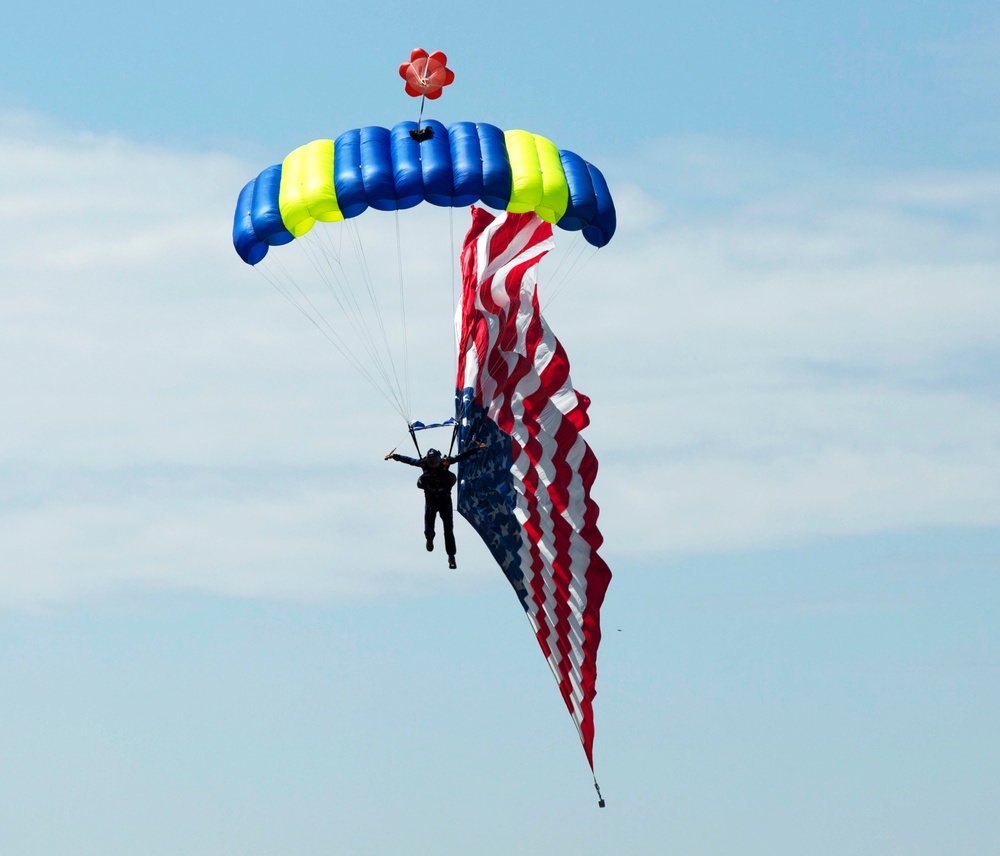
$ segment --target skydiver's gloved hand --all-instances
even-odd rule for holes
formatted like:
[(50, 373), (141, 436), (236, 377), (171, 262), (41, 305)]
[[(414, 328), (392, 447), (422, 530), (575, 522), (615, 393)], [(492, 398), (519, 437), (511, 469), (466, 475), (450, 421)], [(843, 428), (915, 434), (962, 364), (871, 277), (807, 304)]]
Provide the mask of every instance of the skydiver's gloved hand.
[(486, 448), (486, 444), (485, 443), (481, 441), (477, 441), (477, 444), (478, 448), (482, 449)]
[(390, 460), (395, 451), (396, 450), (394, 450), (389, 453), (385, 455), (384, 460), (386, 461)]

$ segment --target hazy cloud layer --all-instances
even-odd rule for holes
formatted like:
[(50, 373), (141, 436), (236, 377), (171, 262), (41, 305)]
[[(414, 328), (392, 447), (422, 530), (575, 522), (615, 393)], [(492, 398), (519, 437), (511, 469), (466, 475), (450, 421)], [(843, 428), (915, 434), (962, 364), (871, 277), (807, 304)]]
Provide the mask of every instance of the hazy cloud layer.
[[(994, 525), (1000, 516), (1000, 215), (1000, 175), (991, 172), (871, 175), (782, 153), (750, 152), (703, 140), (666, 140), (609, 169), (620, 208), (620, 232), (610, 247), (588, 259), (546, 311), (572, 358), (576, 385), (593, 398), (590, 441), (603, 463), (596, 489), (610, 564), (687, 552), (778, 545), (819, 536), (941, 525)], [(406, 438), (402, 421), (319, 333), (231, 250), (231, 209), (240, 186), (260, 168), (223, 155), (147, 150), (123, 140), (69, 135), (25, 117), (0, 118), (0, 394), (5, 406), (0, 428), (0, 603), (29, 606), (118, 590), (177, 587), (227, 594), (308, 598), (484, 583), (495, 574), (472, 532), (460, 524), (461, 578), (450, 576), (420, 548), (420, 500), (410, 470), (381, 462), (382, 454)], [(451, 404), (450, 257), (465, 214), (404, 217), (407, 334), (417, 417), (436, 417)], [(369, 269), (390, 295), (399, 289), (393, 215), (375, 214), (361, 228)], [(389, 253), (378, 248), (377, 231), (390, 234)], [(385, 319), (393, 337), (400, 320)]]

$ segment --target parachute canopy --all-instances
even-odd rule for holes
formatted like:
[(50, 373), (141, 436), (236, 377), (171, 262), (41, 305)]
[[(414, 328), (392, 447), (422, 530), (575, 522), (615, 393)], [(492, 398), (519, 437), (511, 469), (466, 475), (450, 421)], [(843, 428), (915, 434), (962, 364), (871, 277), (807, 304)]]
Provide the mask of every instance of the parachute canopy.
[(440, 207), (465, 207), (479, 201), (491, 208), (517, 213), (534, 212), (543, 220), (567, 230), (580, 230), (588, 243), (599, 248), (609, 243), (616, 229), (615, 206), (601, 171), (572, 152), (557, 149), (547, 138), (521, 130), (503, 131), (491, 124), (460, 122), (447, 126), (431, 120), (423, 124), (433, 132), (430, 138), (418, 143), (411, 135), (418, 123), (402, 122), (390, 129), (370, 126), (345, 132), (335, 140), (316, 140), (295, 150), (279, 165), (268, 167), (242, 189), (235, 213), (233, 239), (238, 255), (251, 266), (263, 260), (270, 246), (285, 244), (307, 233), (317, 221), (336, 221), (358, 216), (369, 208), (386, 211), (411, 208), (425, 201)]

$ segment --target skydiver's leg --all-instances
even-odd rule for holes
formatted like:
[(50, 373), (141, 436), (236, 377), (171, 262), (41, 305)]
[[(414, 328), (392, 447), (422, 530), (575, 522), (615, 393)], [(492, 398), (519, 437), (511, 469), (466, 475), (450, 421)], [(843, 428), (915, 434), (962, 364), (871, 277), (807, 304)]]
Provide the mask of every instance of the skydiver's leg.
[(446, 551), (449, 557), (454, 557), (456, 550), (456, 545), (453, 528), (453, 509), (450, 494), (445, 494), (442, 499), (438, 507), (441, 517), (445, 540)]
[(433, 550), (433, 542), (435, 535), (435, 523), (436, 507), (429, 493), (425, 493), (425, 506), (424, 531), (426, 542), (426, 548), (429, 552)]

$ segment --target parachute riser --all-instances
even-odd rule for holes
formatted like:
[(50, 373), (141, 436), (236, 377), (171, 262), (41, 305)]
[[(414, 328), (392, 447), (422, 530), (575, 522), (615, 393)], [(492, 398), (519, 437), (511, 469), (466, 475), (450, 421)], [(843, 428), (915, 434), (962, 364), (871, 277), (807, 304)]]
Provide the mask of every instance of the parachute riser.
[(417, 453), (418, 458), (423, 457), (417, 440), (415, 431), (412, 426), (408, 422), (408, 431), (410, 435)]

